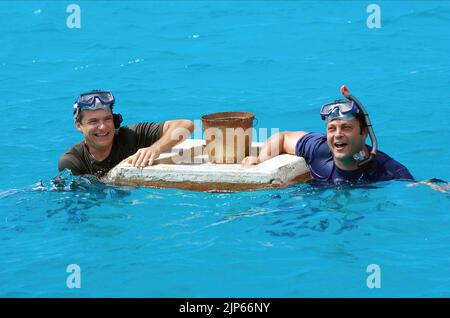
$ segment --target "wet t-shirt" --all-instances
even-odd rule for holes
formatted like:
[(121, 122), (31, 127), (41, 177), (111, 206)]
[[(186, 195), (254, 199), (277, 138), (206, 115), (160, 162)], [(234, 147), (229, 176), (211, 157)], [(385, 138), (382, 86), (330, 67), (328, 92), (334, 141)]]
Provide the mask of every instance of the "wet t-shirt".
[(60, 158), (58, 166), (59, 172), (67, 168), (75, 175), (94, 175), (98, 177), (102, 176), (116, 165), (126, 158), (136, 153), (141, 148), (148, 147), (158, 140), (162, 135), (164, 122), (160, 123), (150, 123), (140, 123), (129, 126), (120, 127), (117, 134), (114, 137), (113, 144), (110, 155), (104, 161), (96, 161), (89, 152), (87, 147), (84, 141), (77, 144), (72, 147)]
[[(304, 158), (309, 166), (311, 173), (314, 182), (319, 183), (334, 184), (347, 183), (369, 182), (386, 181), (395, 179), (406, 180), (415, 180), (407, 168), (383, 152), (378, 151), (374, 159), (364, 167), (349, 171), (338, 168), (334, 162), (332, 154), (327, 144), (325, 135), (320, 133), (308, 133), (297, 142), (296, 149), (296, 155)], [(371, 147), (366, 144), (370, 153)]]

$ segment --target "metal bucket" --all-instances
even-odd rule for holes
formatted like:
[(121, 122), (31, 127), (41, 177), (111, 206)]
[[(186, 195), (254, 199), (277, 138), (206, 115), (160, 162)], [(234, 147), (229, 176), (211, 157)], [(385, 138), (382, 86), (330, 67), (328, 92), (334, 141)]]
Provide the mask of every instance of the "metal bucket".
[(206, 141), (206, 148), (210, 162), (215, 163), (225, 163), (229, 164), (236, 163), (240, 163), (245, 157), (249, 155), (252, 141), (252, 135), (254, 115), (249, 112), (221, 112), (219, 113), (208, 114), (201, 117), (203, 125), (203, 129)]

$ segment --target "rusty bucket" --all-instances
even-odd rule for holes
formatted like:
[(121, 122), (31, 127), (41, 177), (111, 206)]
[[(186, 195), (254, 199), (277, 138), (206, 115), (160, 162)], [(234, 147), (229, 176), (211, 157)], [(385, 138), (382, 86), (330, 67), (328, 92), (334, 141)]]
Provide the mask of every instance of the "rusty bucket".
[(227, 163), (225, 164), (239, 163), (247, 156), (249, 155), (252, 141), (252, 135), (254, 115), (250, 112), (222, 112), (218, 113), (208, 114), (201, 117), (203, 125), (203, 129), (206, 141), (206, 149), (210, 162), (215, 163)]

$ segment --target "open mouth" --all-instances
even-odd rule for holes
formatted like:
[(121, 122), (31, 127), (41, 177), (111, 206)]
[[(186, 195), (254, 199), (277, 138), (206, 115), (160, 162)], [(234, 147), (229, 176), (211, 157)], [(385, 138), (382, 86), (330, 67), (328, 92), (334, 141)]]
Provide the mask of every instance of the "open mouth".
[(106, 137), (109, 135), (109, 132), (104, 132), (106, 133), (97, 133), (93, 135), (96, 137), (97, 137), (101, 138)]
[(347, 143), (339, 142), (335, 142), (334, 145), (335, 149), (340, 150), (344, 149), (347, 145)]

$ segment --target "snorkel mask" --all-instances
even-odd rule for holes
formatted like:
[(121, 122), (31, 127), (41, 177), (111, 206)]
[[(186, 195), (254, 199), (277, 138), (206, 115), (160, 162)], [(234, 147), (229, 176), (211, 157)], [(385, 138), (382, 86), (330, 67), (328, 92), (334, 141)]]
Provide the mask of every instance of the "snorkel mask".
[[(85, 93), (80, 94), (74, 104), (73, 118), (76, 122), (82, 110), (95, 110), (102, 109), (111, 113), (115, 102), (115, 99), (111, 91), (93, 90), (92, 91)], [(114, 124), (116, 129), (120, 128), (120, 125), (123, 120), (121, 114), (113, 114)]]
[(357, 162), (359, 167), (362, 167), (374, 159), (376, 155), (378, 145), (368, 114), (362, 105), (354, 96), (350, 95), (349, 91), (344, 84), (340, 90), (343, 95), (348, 100), (340, 100), (322, 106), (320, 113), (322, 120), (325, 120), (327, 124), (334, 119), (349, 120), (356, 118), (356, 114), (361, 114), (364, 116), (364, 120), (368, 130), (372, 145), (372, 148), (368, 159), (366, 157), (364, 151), (360, 151), (352, 156)]
[(324, 120), (328, 123), (335, 119), (350, 120), (355, 118), (354, 114), (359, 113), (359, 110), (355, 103), (350, 101), (344, 100), (337, 100), (337, 101), (322, 106), (320, 113), (322, 120)]

